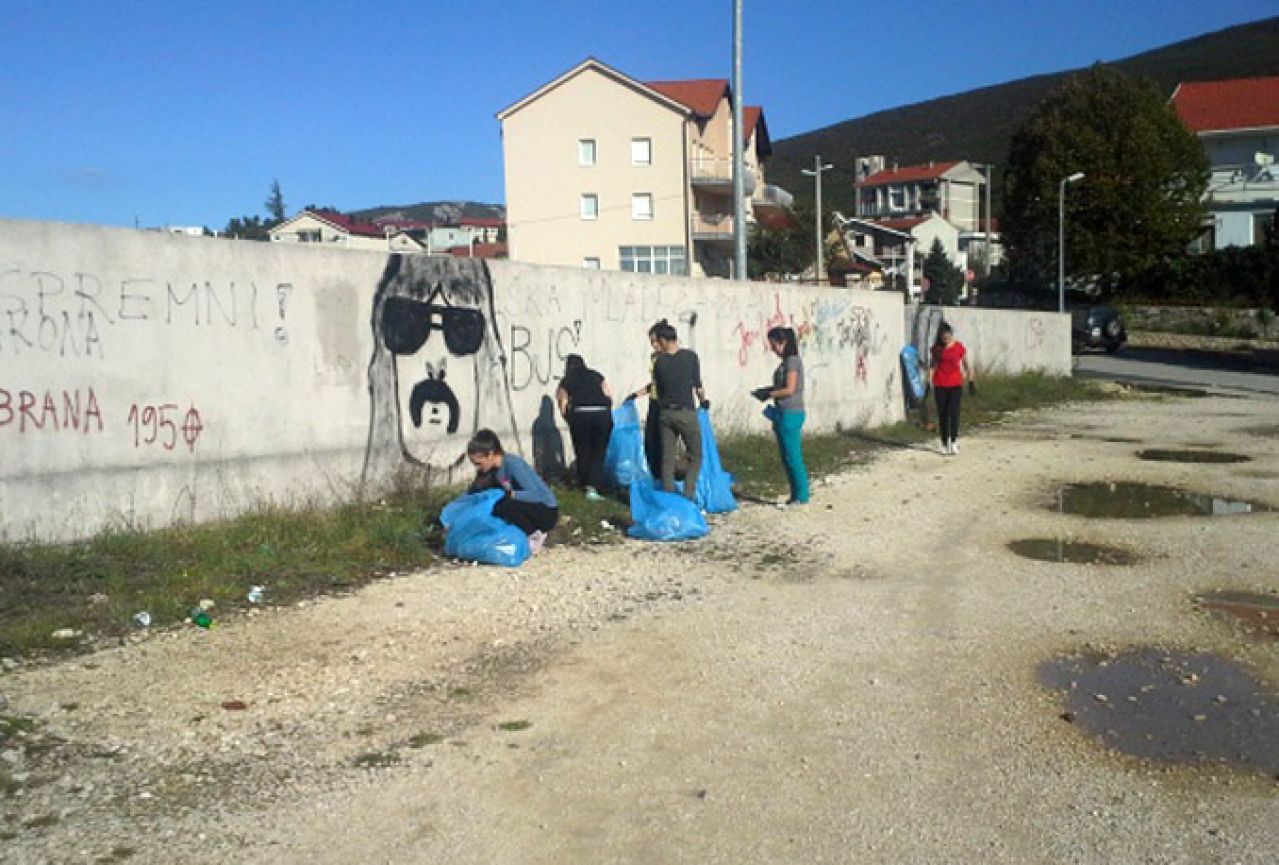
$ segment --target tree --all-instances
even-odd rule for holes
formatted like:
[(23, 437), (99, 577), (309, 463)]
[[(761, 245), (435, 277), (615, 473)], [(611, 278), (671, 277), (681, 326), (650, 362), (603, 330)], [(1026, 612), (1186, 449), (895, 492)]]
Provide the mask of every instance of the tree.
[(273, 179), (268, 198), (265, 203), (266, 209), (274, 224), (281, 224), (287, 217), (287, 210), (278, 179)]
[(952, 305), (956, 303), (964, 280), (964, 273), (951, 262), (939, 238), (935, 238), (923, 265), (923, 275), (928, 281), (928, 287), (925, 298), (927, 302), (942, 305)]
[(747, 263), (748, 277), (753, 280), (763, 280), (769, 275), (787, 275), (800, 273), (813, 264), (814, 255), (813, 212), (796, 211), (788, 215), (786, 223), (778, 227), (766, 227), (759, 224), (754, 225), (748, 238)]
[(259, 216), (246, 216), (231, 218), (223, 232), (227, 236), (240, 239), (264, 241), (269, 240), (268, 230), (271, 226)]
[(1181, 253), (1200, 230), (1203, 213), (1202, 197), (1208, 181), (1208, 163), (1202, 147), (1153, 85), (1136, 80), (1100, 63), (1070, 78), (1041, 103), (1011, 140), (1004, 194), (1004, 230), (1013, 272), (1022, 274), (1044, 287), (1054, 284), (1057, 266), (1059, 182), (1078, 171), (1086, 178), (1070, 187), (1067, 197), (1066, 236), (1068, 274), (1083, 275), (1108, 289), (1155, 261)]

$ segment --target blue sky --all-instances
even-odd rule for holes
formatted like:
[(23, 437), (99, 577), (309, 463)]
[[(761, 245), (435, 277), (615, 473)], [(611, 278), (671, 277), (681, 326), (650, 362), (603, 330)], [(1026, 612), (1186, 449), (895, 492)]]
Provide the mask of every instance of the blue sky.
[[(0, 217), (130, 225), (192, 224), (220, 228), (235, 214), (260, 214), (272, 179), (279, 178), (290, 212), (310, 203), (348, 209), (440, 199), (503, 200), (502, 161), (497, 111), (591, 54), (639, 79), (729, 77), (732, 0), (552, 0), (479, 3), (309, 0), (303, 3), (61, 0), (2, 0), (0, 18)], [(745, 0), (745, 99), (764, 105), (773, 138), (781, 138), (875, 111), (1029, 75), (1109, 60), (1276, 13), (1273, 0), (973, 0), (969, 3)]]

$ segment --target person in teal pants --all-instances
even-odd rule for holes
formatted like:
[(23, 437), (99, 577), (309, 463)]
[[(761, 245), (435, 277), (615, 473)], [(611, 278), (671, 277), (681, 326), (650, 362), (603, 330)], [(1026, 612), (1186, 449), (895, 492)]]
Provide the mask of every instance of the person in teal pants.
[(787, 504), (807, 504), (810, 496), (808, 474), (803, 460), (801, 431), (805, 420), (803, 364), (799, 354), (797, 337), (793, 328), (775, 327), (768, 331), (767, 337), (770, 348), (782, 360), (775, 372), (772, 386), (756, 390), (753, 395), (762, 400), (774, 400), (767, 413), (772, 421), (783, 465), (789, 482), (790, 496)]

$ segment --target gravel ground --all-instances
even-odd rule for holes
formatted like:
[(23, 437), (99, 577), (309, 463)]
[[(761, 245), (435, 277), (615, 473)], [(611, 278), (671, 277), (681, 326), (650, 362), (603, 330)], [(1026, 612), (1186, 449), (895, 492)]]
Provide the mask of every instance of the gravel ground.
[[(0, 676), (0, 717), (35, 723), (0, 746), (0, 859), (6, 863), (81, 862), (374, 863), (780, 863), (1272, 863), (1279, 848), (1279, 767), (1157, 763), (1111, 751), (1066, 714), (1063, 693), (1040, 683), (1038, 665), (1071, 652), (1109, 657), (1131, 647), (1215, 653), (1244, 665), (1273, 699), (1279, 678), (1279, 642), (1250, 635), (1196, 608), (1191, 595), (1210, 588), (1279, 591), (1273, 548), (1279, 514), (1098, 521), (1052, 511), (1061, 482), (1124, 479), (1170, 484), (1279, 505), (1279, 442), (1274, 401), (1209, 398), (1110, 402), (1022, 415), (965, 442), (953, 459), (925, 447), (900, 448), (817, 489), (812, 505), (784, 511), (756, 505), (717, 521), (710, 539), (685, 545), (626, 544), (548, 550), (518, 571), (452, 566), (385, 579), (356, 593), (232, 620), (210, 631), (181, 629), (50, 665), (20, 666)], [(1143, 557), (1131, 567), (1042, 563), (1014, 557), (1007, 541), (1050, 536), (1121, 546)], [(1236, 466), (1139, 462), (1140, 447), (1218, 447), (1254, 457)]]

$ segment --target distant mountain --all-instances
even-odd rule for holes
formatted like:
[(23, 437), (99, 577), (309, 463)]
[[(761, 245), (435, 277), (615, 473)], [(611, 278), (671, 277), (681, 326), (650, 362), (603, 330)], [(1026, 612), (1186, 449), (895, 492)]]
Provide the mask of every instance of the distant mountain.
[(460, 218), (492, 218), (505, 219), (505, 210), (504, 206), (468, 201), (435, 201), (410, 205), (390, 206), (381, 206), (353, 212), (351, 215), (370, 221), (390, 216), (419, 221), (453, 222)]
[[(800, 174), (818, 154), (836, 167), (823, 175), (824, 207), (852, 212), (854, 158), (879, 153), (902, 165), (958, 159), (1004, 164), (1012, 135), (1040, 101), (1076, 69), (1061, 73), (1035, 76), (872, 114), (774, 142), (774, 153), (768, 165), (768, 179), (794, 193), (801, 200), (812, 203), (813, 180)], [(1222, 30), (1146, 52), (1110, 64), (1129, 74), (1149, 78), (1169, 96), (1178, 82), (1279, 75), (1279, 16)]]

